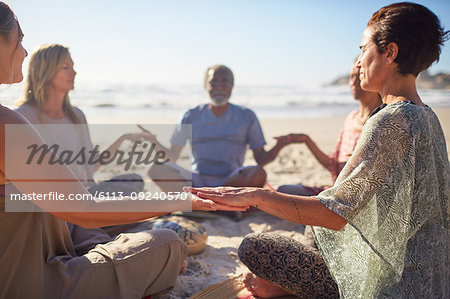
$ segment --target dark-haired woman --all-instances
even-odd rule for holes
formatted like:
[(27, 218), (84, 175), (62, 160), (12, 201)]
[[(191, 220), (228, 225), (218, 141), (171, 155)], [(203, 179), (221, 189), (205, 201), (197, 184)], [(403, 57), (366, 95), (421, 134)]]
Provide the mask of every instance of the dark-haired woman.
[(268, 234), (248, 235), (239, 248), (239, 258), (253, 272), (246, 276), (247, 287), (261, 298), (292, 294), (307, 298), (448, 298), (450, 293), (449, 266), (449, 196), (450, 170), (445, 138), (438, 119), (430, 107), (423, 103), (416, 90), (415, 82), (416, 76), (439, 58), (440, 49), (447, 37), (436, 15), (423, 6), (412, 3), (397, 3), (382, 8), (373, 15), (364, 32), (361, 44), (362, 53), (357, 64), (360, 69), (361, 87), (365, 90), (377, 92), (382, 96), (383, 103), (365, 123), (359, 143), (350, 159), (331, 188), (314, 197), (293, 196), (256, 188), (192, 189), (197, 196), (236, 206), (253, 205), (264, 211), (285, 219), (314, 226), (314, 234), (319, 250), (302, 245), (288, 238)]

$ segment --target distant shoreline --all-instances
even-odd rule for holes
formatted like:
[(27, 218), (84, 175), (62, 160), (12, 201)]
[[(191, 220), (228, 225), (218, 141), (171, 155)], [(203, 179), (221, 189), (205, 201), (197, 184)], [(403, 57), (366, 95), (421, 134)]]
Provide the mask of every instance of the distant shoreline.
[[(420, 89), (443, 90), (450, 90), (450, 73), (442, 72), (432, 75), (426, 69), (424, 72), (420, 73), (416, 81), (417, 87)], [(326, 87), (329, 86), (338, 86), (347, 85), (349, 76), (350, 75), (346, 74), (337, 78), (330, 83), (322, 85)]]

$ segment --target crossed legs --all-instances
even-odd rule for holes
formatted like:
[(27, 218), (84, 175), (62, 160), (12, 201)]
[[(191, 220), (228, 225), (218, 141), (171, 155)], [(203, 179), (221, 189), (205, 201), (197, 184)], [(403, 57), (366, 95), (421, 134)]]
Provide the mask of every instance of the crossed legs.
[(264, 234), (251, 234), (246, 236), (240, 246), (239, 251), (239, 258), (249, 269), (252, 273), (246, 275), (244, 282), (249, 290), (255, 295), (262, 298), (268, 298), (291, 294), (304, 298), (339, 298), (338, 288), (331, 275), (318, 249), (308, 246), (303, 245), (295, 240), (282, 236), (274, 234), (262, 233)]
[(183, 190), (183, 186), (191, 185), (198, 187), (233, 186), (234, 187), (263, 187), (265, 184), (267, 175), (264, 169), (260, 166), (249, 166), (240, 168), (225, 178), (209, 176), (204, 176), (192, 173), (173, 163), (159, 166), (153, 166), (149, 169), (148, 174), (149, 176), (158, 186), (163, 192), (176, 191), (180, 192)]

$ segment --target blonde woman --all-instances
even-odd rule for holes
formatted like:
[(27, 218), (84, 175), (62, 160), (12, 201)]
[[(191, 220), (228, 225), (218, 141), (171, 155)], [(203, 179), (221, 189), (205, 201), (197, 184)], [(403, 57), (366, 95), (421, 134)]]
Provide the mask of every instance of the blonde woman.
[[(69, 92), (74, 89), (74, 82), (76, 74), (71, 56), (68, 48), (57, 44), (51, 44), (42, 46), (31, 55), (25, 88), (24, 97), (19, 103), (20, 105), (16, 110), (33, 124), (44, 124), (53, 126), (37, 126), (38, 131), (49, 144), (57, 144), (61, 149), (74, 150), (84, 147), (88, 151), (93, 149), (84, 112), (70, 104)], [(88, 190), (93, 194), (97, 191), (110, 192), (123, 192), (123, 195), (141, 191), (143, 187), (143, 182), (141, 176), (134, 174), (127, 174), (116, 177), (109, 181), (96, 184), (93, 178), (94, 172), (100, 168), (100, 163), (93, 164), (85, 163), (81, 165), (73, 163), (68, 166)], [(112, 144), (106, 151), (115, 152), (125, 140), (136, 141), (141, 139), (148, 133), (127, 134), (123, 135)], [(66, 126), (62, 127), (57, 125), (71, 125), (78, 124), (83, 126)]]
[[(58, 44), (50, 44), (42, 46), (31, 55), (25, 89), (24, 98), (19, 102), (20, 106), (15, 110), (26, 118), (31, 124), (36, 124), (36, 128), (44, 139), (50, 145), (57, 145), (60, 151), (67, 150), (77, 153), (82, 147), (88, 152), (94, 150), (84, 113), (78, 108), (71, 105), (69, 92), (74, 89), (74, 82), (76, 74), (71, 56), (68, 48)], [(91, 194), (118, 194), (125, 196), (142, 191), (144, 184), (142, 178), (136, 174), (125, 174), (114, 177), (110, 180), (98, 183), (94, 182), (94, 172), (100, 168), (101, 163), (70, 163), (68, 165), (75, 175)], [(87, 229), (68, 223), (77, 254), (83, 254), (87, 252), (98, 244), (108, 242), (119, 232), (125, 231), (125, 227), (119, 227)], [(146, 133), (123, 135), (104, 151), (115, 152), (125, 140), (137, 141)]]

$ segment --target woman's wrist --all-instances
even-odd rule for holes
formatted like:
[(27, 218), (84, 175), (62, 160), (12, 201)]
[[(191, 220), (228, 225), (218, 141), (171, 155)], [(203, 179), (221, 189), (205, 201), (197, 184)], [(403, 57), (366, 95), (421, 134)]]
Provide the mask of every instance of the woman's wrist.
[(254, 199), (251, 201), (251, 205), (255, 207), (256, 208), (261, 208), (264, 204), (265, 201), (272, 196), (273, 196), (274, 191), (270, 190), (271, 189), (257, 188), (257, 190), (255, 193)]

